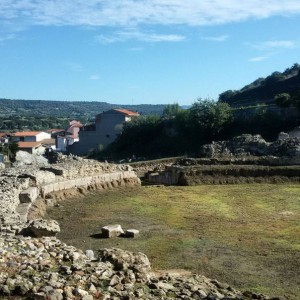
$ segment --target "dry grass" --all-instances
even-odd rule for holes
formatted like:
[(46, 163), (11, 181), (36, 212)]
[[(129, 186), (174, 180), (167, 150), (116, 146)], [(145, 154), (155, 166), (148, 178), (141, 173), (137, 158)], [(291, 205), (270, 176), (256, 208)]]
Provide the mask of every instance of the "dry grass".
[[(244, 290), (249, 289), (270, 295), (287, 296), (291, 299), (299, 299), (300, 285), (300, 185), (284, 184), (280, 185), (264, 184), (253, 184), (251, 185), (208, 185), (184, 187), (147, 186), (108, 191), (90, 194), (84, 198), (65, 200), (60, 207), (51, 209), (48, 216), (60, 222), (62, 231), (59, 238), (82, 249), (98, 249), (106, 247), (118, 247), (133, 251), (140, 251), (146, 253), (151, 261), (153, 269), (187, 269), (228, 283), (237, 288)], [(142, 232), (139, 239), (102, 239), (91, 237), (101, 233), (101, 227), (110, 224), (121, 224), (124, 229), (135, 228)]]

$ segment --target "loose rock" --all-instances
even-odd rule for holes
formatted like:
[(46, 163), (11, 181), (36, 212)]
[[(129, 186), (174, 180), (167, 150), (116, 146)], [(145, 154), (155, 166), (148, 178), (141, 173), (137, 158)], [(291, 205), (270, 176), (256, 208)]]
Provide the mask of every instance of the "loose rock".
[(111, 238), (120, 236), (120, 235), (124, 234), (124, 232), (121, 226), (121, 225), (116, 224), (114, 225), (108, 225), (101, 228), (102, 233), (103, 237), (107, 238)]

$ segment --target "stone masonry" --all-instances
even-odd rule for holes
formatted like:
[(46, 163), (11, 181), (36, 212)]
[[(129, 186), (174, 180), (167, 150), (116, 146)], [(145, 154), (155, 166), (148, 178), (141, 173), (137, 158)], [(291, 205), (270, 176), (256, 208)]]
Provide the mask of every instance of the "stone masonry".
[[(64, 162), (42, 167), (27, 165), (4, 170), (0, 176), (0, 299), (91, 300), (95, 299), (106, 300), (170, 299), (239, 300), (255, 299), (268, 300), (279, 300), (279, 297), (272, 298), (248, 291), (243, 292), (235, 290), (227, 284), (198, 275), (170, 274), (172, 273), (157, 274), (151, 271), (150, 263), (146, 255), (140, 252), (134, 253), (116, 248), (99, 250), (97, 254), (87, 249), (86, 254), (72, 246), (64, 244), (54, 236), (39, 236), (52, 230), (59, 231), (58, 223), (54, 221), (48, 222), (41, 220), (27, 220), (28, 209), (39, 199), (46, 198), (50, 193), (67, 189), (80, 189), (101, 186), (117, 186), (127, 184), (140, 184), (139, 179), (129, 166), (108, 164), (73, 158), (64, 158)], [(26, 223), (33, 230), (36, 238), (17, 235)]]
[(47, 166), (26, 165), (10, 168), (3, 171), (0, 175), (0, 193), (1, 197), (0, 206), (0, 231), (6, 234), (16, 232), (28, 221), (28, 212), (38, 199), (45, 199), (49, 194), (63, 190), (78, 189), (87, 189), (98, 186), (104, 188), (108, 186), (119, 186), (127, 183), (136, 184), (140, 184), (140, 180), (130, 166), (102, 163), (92, 160), (85, 160), (81, 158), (73, 157), (69, 158), (65, 157), (63, 161)]

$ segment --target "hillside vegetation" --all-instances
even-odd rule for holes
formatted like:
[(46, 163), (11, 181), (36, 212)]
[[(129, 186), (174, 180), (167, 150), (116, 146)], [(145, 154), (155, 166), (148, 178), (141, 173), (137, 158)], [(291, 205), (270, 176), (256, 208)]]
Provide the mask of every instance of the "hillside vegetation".
[(181, 108), (178, 104), (160, 105), (117, 105), (104, 102), (18, 100), (0, 99), (0, 130), (45, 130), (51, 128), (63, 128), (73, 119), (79, 120), (84, 124), (93, 122), (96, 114), (114, 108), (121, 107), (140, 112), (142, 116), (124, 125), (123, 132), (112, 145), (100, 153), (93, 153), (94, 157), (102, 159), (121, 159), (134, 156), (152, 158), (183, 155), (197, 155), (201, 145), (218, 140), (230, 139), (234, 136), (245, 133), (254, 134), (261, 134), (266, 140), (274, 140), (280, 131), (288, 131), (299, 125), (300, 113), (300, 64), (295, 64), (290, 68), (286, 69), (283, 73), (276, 72), (265, 78), (260, 78), (238, 91), (229, 90), (221, 94), (218, 102), (211, 99), (198, 99), (187, 109)]
[(283, 93), (287, 94), (298, 103), (300, 100), (300, 64), (294, 64), (291, 68), (287, 68), (283, 73), (277, 71), (273, 73), (265, 78), (259, 78), (239, 90), (228, 90), (220, 94), (219, 101), (225, 102), (233, 106), (244, 106), (255, 105), (259, 103), (266, 103), (273, 102), (276, 96)]
[(220, 99), (216, 102), (210, 99), (199, 99), (193, 103), (191, 107), (183, 110), (178, 104), (172, 104), (165, 106), (162, 117), (154, 116), (147, 116), (139, 118), (125, 125), (122, 135), (109, 147), (101, 153), (94, 153), (94, 157), (109, 159), (123, 158), (131, 156), (153, 158), (184, 155), (198, 156), (201, 145), (214, 141), (230, 139), (235, 136), (246, 133), (251, 134), (260, 134), (269, 141), (275, 140), (281, 131), (287, 132), (299, 125), (300, 113), (300, 65), (295, 64), (290, 68), (286, 69), (283, 73), (276, 72), (265, 78), (260, 78), (238, 91), (229, 90), (220, 95)]
[(164, 109), (164, 105), (153, 105), (149, 104), (133, 105), (124, 105), (112, 104), (104, 102), (89, 101), (60, 101), (38, 100), (16, 100), (0, 98), (0, 130), (43, 130), (51, 128), (63, 128), (67, 125), (69, 121), (74, 119), (79, 120), (84, 123), (93, 122), (96, 115), (97, 114), (110, 109), (117, 108), (126, 108), (133, 111), (137, 111), (143, 115), (160, 115)]
[(110, 145), (105, 149), (92, 154), (94, 158), (111, 160), (135, 157), (155, 158), (186, 155), (194, 157), (200, 155), (200, 147), (205, 144), (220, 140), (227, 140), (244, 133), (255, 134), (260, 134), (266, 139), (270, 141), (276, 139), (279, 132), (283, 131), (287, 132), (295, 127), (298, 123), (297, 118), (291, 118), (283, 120), (281, 115), (271, 112), (264, 108), (259, 107), (254, 109), (250, 118), (236, 118), (233, 109), (226, 103), (200, 99), (193, 104), (192, 107), (186, 110), (174, 110), (173, 114), (164, 113), (162, 118), (153, 116), (146, 116), (137, 118), (131, 122), (124, 125), (123, 132), (114, 143)]

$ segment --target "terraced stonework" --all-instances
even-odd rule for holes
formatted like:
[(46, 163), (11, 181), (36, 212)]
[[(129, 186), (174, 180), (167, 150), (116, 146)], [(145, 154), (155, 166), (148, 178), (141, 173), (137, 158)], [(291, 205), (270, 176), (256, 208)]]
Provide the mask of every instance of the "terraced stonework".
[[(33, 226), (33, 220), (28, 220), (28, 216), (34, 216), (34, 214), (28, 214), (38, 201), (47, 205), (48, 201), (52, 201), (51, 192), (65, 192), (67, 196), (69, 190), (76, 190), (85, 194), (89, 189), (104, 188), (111, 188), (115, 186), (140, 184), (139, 179), (129, 166), (123, 165), (114, 165), (70, 157), (56, 164), (40, 167), (32, 165), (20, 166), (2, 171), (0, 179), (0, 212), (1, 216), (0, 239), (0, 299), (77, 299), (87, 300), (98, 299), (203, 299), (209, 300), (250, 299), (279, 299), (253, 293), (248, 291), (240, 292), (227, 285), (200, 275), (166, 274), (158, 275), (152, 272), (148, 258), (143, 253), (133, 253), (116, 248), (99, 250), (96, 254), (91, 249), (85, 253), (74, 247), (63, 243), (54, 236), (34, 238), (29, 236), (25, 237), (19, 234), (28, 226)], [(40, 227), (45, 228), (49, 225), (42, 222), (38, 222)], [(57, 231), (57, 223), (53, 222)]]

